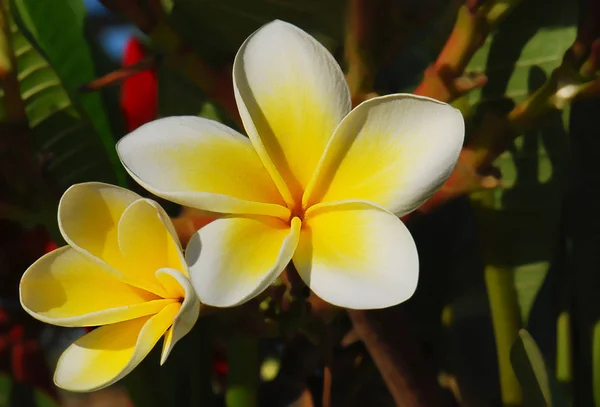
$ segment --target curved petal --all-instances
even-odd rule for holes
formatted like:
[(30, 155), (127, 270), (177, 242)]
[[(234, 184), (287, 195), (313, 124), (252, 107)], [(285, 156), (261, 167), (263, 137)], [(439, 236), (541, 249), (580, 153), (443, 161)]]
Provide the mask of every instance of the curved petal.
[(127, 272), (129, 265), (125, 259), (119, 247), (118, 236), (118, 223), (126, 208), (141, 197), (133, 192), (113, 185), (93, 182), (73, 185), (62, 195), (58, 209), (58, 223), (62, 234), (68, 244), (127, 283), (154, 293), (160, 296), (164, 296), (164, 291), (157, 285), (142, 279), (137, 279), (132, 274)]
[(165, 363), (174, 345), (183, 337), (188, 334), (198, 319), (200, 311), (200, 302), (193, 288), (189, 279), (179, 271), (171, 269), (162, 269), (157, 271), (157, 277), (167, 285), (174, 287), (178, 287), (182, 301), (180, 310), (175, 317), (173, 325), (169, 330), (165, 336), (161, 357), (161, 365)]
[(233, 70), (235, 96), (245, 128), (254, 146), (288, 204), (299, 202), (303, 190), (312, 175), (323, 152), (334, 130), (344, 116), (350, 111), (351, 105), (350, 93), (341, 69), (331, 54), (319, 43), (304, 31), (290, 24), (280, 21), (275, 21), (264, 26), (249, 37), (241, 47), (235, 59)]
[(302, 279), (317, 296), (330, 303), (342, 307), (354, 309), (373, 309), (393, 306), (410, 298), (416, 289), (418, 278), (418, 256), (414, 241), (406, 227), (395, 215), (369, 204), (357, 202), (323, 206), (307, 212), (300, 235), (300, 239), (293, 261)]
[(173, 268), (187, 275), (187, 268), (180, 247), (168, 225), (172, 226), (171, 222), (163, 210), (156, 202), (146, 199), (140, 199), (131, 204), (123, 213), (118, 225), (118, 234), (119, 246), (127, 265), (126, 269), (128, 274), (134, 278), (159, 284), (155, 274), (158, 269), (165, 268)]
[(303, 199), (306, 206), (319, 202), (332, 202), (346, 200), (370, 200), (401, 216), (414, 210), (427, 200), (447, 180), (455, 165), (464, 140), (464, 123), (461, 113), (449, 105), (424, 97), (397, 94), (371, 99), (358, 106), (345, 118), (337, 129)]
[(145, 188), (156, 195), (177, 203), (203, 210), (224, 213), (247, 214), (263, 214), (277, 216), (289, 216), (289, 211), (282, 206), (284, 202), (276, 187), (247, 138), (231, 129), (215, 121), (191, 116), (162, 118), (146, 124), (119, 140), (117, 150), (122, 163), (134, 179)]
[(65, 246), (45, 255), (28, 268), (21, 279), (20, 288), (20, 300), (24, 309), (35, 318), (47, 323), (62, 326), (95, 326), (128, 320), (155, 313), (175, 301), (162, 299), (150, 293), (125, 284), (109, 274), (96, 263), (72, 248)]
[(238, 305), (253, 298), (267, 288), (279, 275), (289, 262), (297, 245), (301, 221), (297, 217), (292, 220), (291, 225), (276, 218), (264, 217), (248, 218), (236, 217), (216, 220), (199, 230), (191, 239), (185, 253), (191, 276), (193, 285), (202, 303), (213, 306), (224, 307)]
[(156, 315), (104, 326), (96, 329), (80, 338), (65, 350), (58, 362), (54, 378), (55, 384), (59, 387), (67, 390), (84, 392), (96, 390), (109, 386), (122, 378), (133, 370), (151, 350), (173, 322), (174, 318), (181, 304), (176, 303), (167, 306)]

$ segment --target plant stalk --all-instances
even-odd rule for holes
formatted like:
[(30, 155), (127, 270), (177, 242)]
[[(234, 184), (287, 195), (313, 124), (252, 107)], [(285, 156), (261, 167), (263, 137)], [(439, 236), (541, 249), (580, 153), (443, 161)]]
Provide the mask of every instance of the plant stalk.
[(517, 295), (514, 285), (514, 271), (510, 268), (487, 265), (485, 269), (485, 277), (496, 344), (500, 382), (501, 396), (503, 404), (509, 406), (521, 405), (523, 400), (521, 388), (513, 369), (510, 359), (511, 348), (518, 336), (518, 331), (522, 325)]

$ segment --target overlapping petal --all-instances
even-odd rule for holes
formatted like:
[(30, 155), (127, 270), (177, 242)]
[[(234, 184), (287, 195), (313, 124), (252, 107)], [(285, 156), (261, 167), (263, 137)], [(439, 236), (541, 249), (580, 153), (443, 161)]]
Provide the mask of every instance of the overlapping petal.
[(409, 232), (402, 222), (393, 214), (364, 202), (342, 203), (311, 208), (306, 215), (303, 225), (297, 250), (293, 257), (294, 264), (303, 280), (316, 295), (337, 306), (355, 309), (372, 309), (388, 307), (402, 302), (411, 297), (416, 288), (418, 279), (418, 258), (415, 244)]
[(200, 312), (200, 302), (188, 278), (177, 270), (165, 268), (157, 271), (157, 278), (166, 286), (177, 287), (180, 291), (179, 295), (183, 300), (180, 308), (174, 319), (173, 325), (167, 332), (164, 339), (161, 360), (161, 365), (165, 362), (175, 344), (190, 331), (197, 320)]
[(199, 117), (183, 116), (163, 118), (144, 125), (120, 140), (117, 146), (117, 150), (122, 163), (135, 180), (152, 193), (183, 205), (214, 212), (245, 214), (262, 214), (286, 217), (290, 213), (284, 206), (284, 201), (253, 148), (248, 138), (217, 122)]
[(129, 205), (123, 213), (118, 224), (118, 242), (125, 261), (128, 273), (136, 278), (154, 282), (156, 270), (163, 268), (171, 268), (187, 273), (184, 259), (176, 235), (167, 228), (172, 225), (163, 209), (153, 201), (145, 199), (140, 199)]
[(60, 201), (58, 211), (58, 222), (62, 234), (69, 245), (100, 265), (126, 283), (163, 297), (167, 295), (157, 281), (138, 278), (136, 270), (131, 268), (129, 263), (123, 255), (119, 246), (118, 225), (122, 215), (129, 205), (142, 198), (133, 192), (119, 187), (102, 183), (92, 182), (73, 185), (63, 195)]
[(122, 261), (122, 256), (118, 247), (117, 226), (120, 218), (125, 209), (132, 203), (142, 197), (133, 192), (116, 186), (101, 183), (91, 182), (71, 186), (63, 195), (59, 204), (58, 213), (58, 220), (60, 229), (64, 238), (71, 247), (104, 260), (118, 269)]
[(401, 216), (415, 209), (427, 200), (447, 179), (455, 166), (464, 138), (464, 123), (461, 113), (449, 105), (424, 97), (397, 94), (371, 99), (358, 106), (344, 119), (334, 134), (321, 163), (303, 199), (305, 204), (351, 200), (366, 200), (371, 201)]
[(72, 248), (65, 246), (47, 254), (34, 263), (22, 277), (20, 285), (20, 297), (23, 308), (37, 319), (51, 324), (63, 326), (91, 326), (114, 323), (156, 313), (177, 300), (163, 299), (146, 291), (127, 285), (110, 274), (96, 263)]
[(176, 303), (167, 306), (156, 315), (143, 317), (128, 321), (102, 326), (83, 336), (65, 350), (58, 362), (54, 378), (57, 386), (74, 391), (91, 391), (103, 388), (116, 382), (134, 369), (155, 345), (163, 334), (168, 330), (179, 310), (180, 304)]
[(288, 204), (299, 202), (303, 190), (309, 181), (324, 150), (334, 130), (344, 116), (350, 111), (351, 105), (349, 90), (341, 69), (331, 54), (318, 42), (305, 32), (290, 24), (280, 21), (275, 21), (266, 25), (250, 36), (241, 47), (235, 59), (233, 71), (235, 96), (245, 128), (253, 144)]
[(301, 221), (295, 217), (290, 224), (279, 219), (268, 217), (232, 217), (218, 219), (199, 230), (191, 239), (186, 250), (186, 259), (188, 263), (193, 285), (202, 302), (208, 305), (226, 307), (240, 304), (259, 294), (273, 282), (290, 261), (297, 245)]

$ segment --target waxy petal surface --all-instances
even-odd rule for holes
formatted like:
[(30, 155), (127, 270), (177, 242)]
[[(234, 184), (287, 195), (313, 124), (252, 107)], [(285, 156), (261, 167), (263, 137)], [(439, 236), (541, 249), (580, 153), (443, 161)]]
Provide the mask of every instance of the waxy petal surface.
[(290, 212), (283, 206), (284, 202), (276, 187), (252, 146), (249, 139), (224, 125), (211, 120), (190, 116), (179, 116), (160, 119), (144, 125), (120, 140), (117, 149), (121, 161), (133, 178), (145, 188), (156, 195), (180, 204), (211, 212), (246, 214), (262, 214), (286, 217)]
[(449, 105), (427, 98), (410, 95), (391, 95), (368, 100), (357, 107), (345, 118), (335, 132), (317, 172), (303, 199), (305, 203), (331, 202), (349, 200), (368, 200), (401, 216), (414, 210), (427, 200), (447, 179), (455, 166), (464, 138), (464, 122), (460, 112)]
[(154, 278), (150, 280), (139, 278), (135, 269), (131, 269), (130, 264), (123, 255), (119, 246), (118, 225), (122, 215), (129, 205), (142, 198), (133, 192), (116, 186), (100, 183), (85, 183), (73, 185), (65, 192), (60, 201), (58, 211), (58, 221), (61, 232), (68, 244), (105, 268), (123, 281), (163, 297), (167, 294)]
[(239, 50), (234, 63), (233, 73), (235, 96), (245, 128), (254, 146), (287, 202), (291, 204), (293, 200), (299, 202), (303, 190), (309, 181), (324, 150), (334, 130), (344, 116), (350, 111), (351, 105), (350, 93), (341, 69), (331, 54), (319, 43), (307, 33), (292, 25), (281, 21), (275, 21), (264, 26), (249, 37)]
[(187, 275), (187, 268), (178, 243), (168, 227), (171, 223), (163, 209), (153, 201), (145, 199), (139, 199), (126, 208), (118, 224), (119, 247), (127, 263), (127, 269), (135, 278), (158, 282), (155, 275), (158, 269), (167, 268), (173, 268)]
[(65, 246), (45, 255), (28, 268), (21, 279), (20, 290), (21, 304), (26, 311), (41, 321), (61, 326), (91, 326), (115, 323), (156, 313), (166, 306), (172, 304), (175, 300), (165, 300), (145, 291), (128, 285), (109, 274), (104, 269), (84, 255), (72, 248)]
[(171, 325), (180, 307), (180, 303), (174, 303), (166, 307), (156, 315), (138, 318), (133, 320), (102, 326), (83, 336), (65, 350), (58, 362), (54, 378), (55, 384), (59, 387), (72, 391), (91, 391), (100, 389), (116, 382), (134, 369), (151, 350)]
[(234, 217), (218, 219), (199, 230), (191, 239), (186, 250), (186, 258), (192, 279), (192, 283), (201, 301), (208, 305), (223, 307), (238, 305), (256, 296), (268, 287), (279, 275), (291, 259), (298, 241), (300, 222), (299, 218), (294, 218), (290, 225), (276, 218), (264, 217)]
[(301, 277), (314, 293), (329, 303), (342, 307), (354, 309), (372, 309), (388, 307), (402, 302), (411, 297), (416, 288), (418, 279), (418, 257), (414, 241), (405, 226), (395, 215), (366, 203), (353, 202), (315, 208), (308, 212), (303, 223), (297, 250), (293, 257), (293, 262)]
[(178, 286), (180, 291), (180, 295), (183, 300), (180, 308), (174, 319), (173, 325), (165, 335), (160, 363), (163, 364), (168, 357), (174, 345), (184, 336), (189, 333), (199, 316), (200, 310), (200, 302), (189, 279), (183, 274), (176, 270), (166, 268), (157, 271), (157, 276), (162, 283), (166, 286)]

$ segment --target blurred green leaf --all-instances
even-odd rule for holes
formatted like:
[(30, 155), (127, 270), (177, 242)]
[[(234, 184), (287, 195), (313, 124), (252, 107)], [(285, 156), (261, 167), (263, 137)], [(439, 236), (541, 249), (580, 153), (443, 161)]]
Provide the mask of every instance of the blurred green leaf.
[(511, 350), (511, 361), (516, 374), (523, 390), (523, 405), (529, 407), (558, 407), (567, 406), (564, 396), (560, 392), (558, 384), (551, 373), (548, 370), (543, 357), (536, 343), (529, 333), (525, 329), (520, 329), (518, 337)]
[(3, 373), (0, 377), (0, 407), (9, 407), (11, 389), (12, 387), (12, 381), (10, 377)]
[[(547, 117), (535, 130), (516, 139), (512, 146), (493, 163), (501, 170), (503, 187), (495, 190), (473, 194), (473, 200), (478, 210), (482, 241), (486, 261), (496, 265), (513, 268), (522, 318), (527, 324), (536, 297), (545, 279), (559, 243), (559, 229), (567, 169), (567, 126), (568, 112), (556, 112)], [(500, 26), (473, 58), (467, 70), (475, 72), (485, 72), (489, 79), (485, 87), (468, 95), (467, 99), (478, 118), (489, 112), (506, 112), (538, 88), (560, 63), (565, 52), (574, 41), (576, 29), (576, 2), (530, 0), (521, 4)]]
[(209, 62), (217, 66), (230, 61), (243, 41), (254, 31), (265, 24), (277, 18), (297, 25), (314, 35), (327, 46), (340, 45), (344, 31), (343, 26), (346, 0), (319, 1), (315, 0), (296, 1), (292, 0), (221, 0), (217, 1), (205, 0), (179, 0), (174, 3), (170, 16), (183, 38), (192, 46)]
[[(37, 131), (40, 137), (46, 137), (45, 146), (67, 146), (60, 150), (60, 156), (50, 149), (55, 156), (55, 166), (63, 161), (77, 155), (81, 165), (70, 165), (69, 175), (63, 174), (61, 181), (68, 183), (81, 180), (114, 180), (121, 185), (125, 184), (126, 174), (119, 161), (107, 112), (99, 93), (79, 94), (77, 88), (96, 78), (91, 49), (84, 29), (85, 9), (82, 0), (68, 0), (57, 2), (41, 2), (33, 0), (11, 0), (11, 7), (20, 32), (15, 35), (15, 50), (19, 56), (18, 65), (22, 91), (27, 102), (28, 116), (33, 129), (41, 123), (48, 127)], [(100, 165), (106, 168), (106, 161), (111, 167), (95, 173), (93, 178), (80, 174), (88, 168)], [(45, 123), (52, 117), (51, 124)]]
[(0, 407), (59, 407), (58, 402), (41, 390), (19, 382), (15, 382), (10, 375), (4, 373), (0, 375)]
[[(54, 180), (63, 188), (77, 182), (94, 180), (122, 184), (125, 174), (119, 163), (114, 161), (116, 157), (113, 138), (109, 131), (101, 101), (97, 95), (83, 104), (73, 99), (68, 86), (73, 90), (77, 78), (83, 78), (78, 72), (79, 61), (75, 60), (68, 64), (68, 59), (62, 63), (64, 80), (40, 50), (22, 32), (15, 22), (11, 20), (11, 29), (13, 36), (13, 48), (17, 58), (18, 77), (29, 123), (33, 148), (47, 163), (46, 169)], [(52, 39), (55, 48), (62, 48), (76, 55), (78, 44), (70, 44), (62, 39), (68, 38), (68, 27), (63, 25), (61, 30), (56, 30), (60, 35), (54, 35)], [(48, 18), (45, 24), (56, 28), (56, 22)], [(15, 1), (13, 5), (21, 8), (25, 7), (23, 2)], [(82, 39), (80, 33), (71, 33), (78, 36)], [(25, 13), (25, 19), (30, 18)]]

